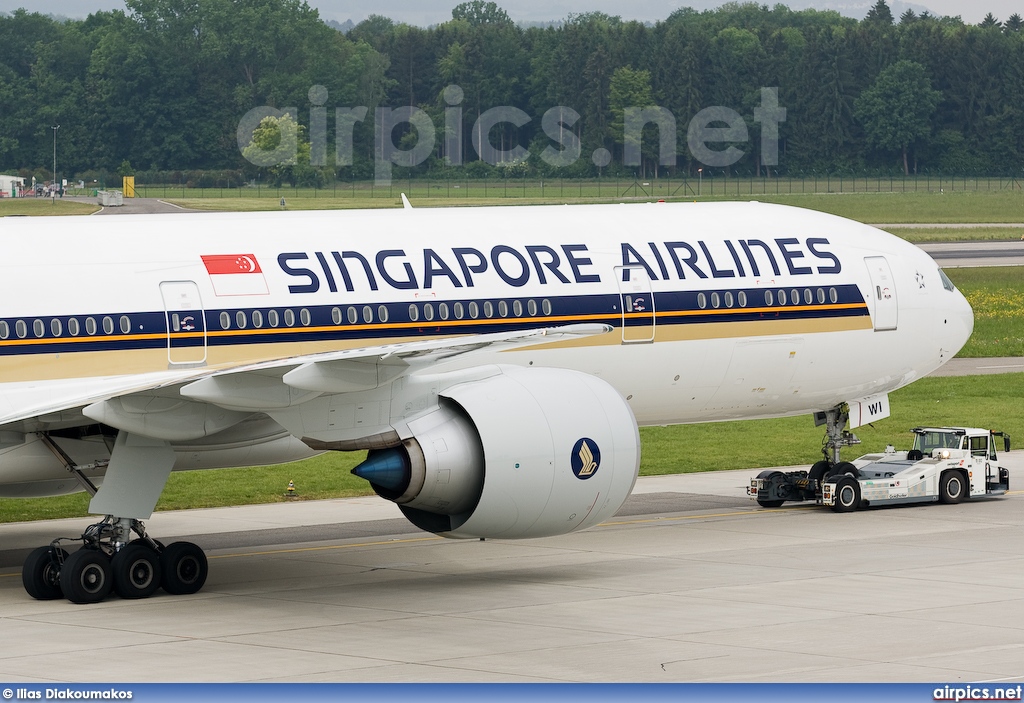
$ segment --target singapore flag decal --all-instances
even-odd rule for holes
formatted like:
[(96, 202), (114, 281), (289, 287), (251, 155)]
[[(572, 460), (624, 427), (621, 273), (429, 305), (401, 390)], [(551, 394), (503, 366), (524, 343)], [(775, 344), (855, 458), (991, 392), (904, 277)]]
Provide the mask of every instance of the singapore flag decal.
[(259, 263), (253, 254), (231, 254), (229, 255), (202, 255), (202, 260), (210, 277), (216, 296), (268, 295), (269, 290)]

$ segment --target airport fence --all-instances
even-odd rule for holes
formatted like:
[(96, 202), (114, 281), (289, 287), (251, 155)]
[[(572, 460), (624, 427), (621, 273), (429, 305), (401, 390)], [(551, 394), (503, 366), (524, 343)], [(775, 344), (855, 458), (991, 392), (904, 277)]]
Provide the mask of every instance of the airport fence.
[(613, 178), (581, 179), (439, 179), (419, 178), (393, 181), (384, 185), (369, 181), (336, 182), (321, 188), (252, 184), (233, 186), (192, 187), (172, 184), (136, 184), (136, 197), (175, 198), (270, 198), (397, 199), (402, 192), (410, 198), (472, 199), (515, 198), (523, 199), (594, 198), (674, 199), (704, 197), (741, 197), (790, 194), (943, 192), (1024, 190), (1024, 177), (981, 177), (924, 175), (906, 177), (812, 175), (804, 177), (731, 177), (667, 178), (644, 180)]

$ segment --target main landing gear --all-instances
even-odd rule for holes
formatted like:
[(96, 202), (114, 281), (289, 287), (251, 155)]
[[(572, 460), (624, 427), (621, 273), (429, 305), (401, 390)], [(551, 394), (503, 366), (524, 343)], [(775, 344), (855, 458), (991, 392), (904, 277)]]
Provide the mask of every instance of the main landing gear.
[[(166, 546), (148, 536), (141, 520), (119, 519), (109, 516), (102, 521), (89, 526), (79, 539), (58, 538), (49, 545), (34, 549), (24, 563), (22, 577), (24, 586), (29, 595), (40, 600), (51, 600), (65, 597), (73, 603), (97, 603), (112, 592), (126, 599), (139, 599), (151, 596), (160, 588), (173, 595), (196, 593), (203, 587), (208, 574), (208, 562), (203, 550), (191, 542), (176, 542)], [(82, 547), (70, 554), (59, 545), (66, 541), (82, 541)], [(131, 540), (132, 532), (138, 537)]]
[[(108, 517), (86, 528), (80, 538), (59, 538), (32, 551), (23, 566), (23, 585), (30, 596), (42, 601), (64, 597), (75, 603), (97, 603), (112, 592), (126, 599), (148, 598), (161, 588), (173, 595), (196, 593), (203, 587), (208, 574), (208, 559), (198, 546), (189, 542), (176, 542), (166, 546), (148, 536), (141, 518), (150, 516), (175, 461), (174, 453), (166, 441), (137, 436), (121, 431), (117, 435), (106, 470), (102, 488), (98, 489), (51, 435), (41, 432), (40, 439), (92, 497), (89, 512)], [(82, 546), (71, 554), (60, 546), (62, 542), (81, 542)]]

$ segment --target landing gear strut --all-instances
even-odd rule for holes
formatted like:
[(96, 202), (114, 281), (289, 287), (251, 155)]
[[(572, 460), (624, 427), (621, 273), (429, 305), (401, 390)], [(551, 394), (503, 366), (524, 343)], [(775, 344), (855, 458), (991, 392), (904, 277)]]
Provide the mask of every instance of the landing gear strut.
[(822, 450), (823, 459), (813, 465), (808, 473), (808, 478), (816, 481), (819, 487), (821, 480), (829, 476), (845, 474), (856, 478), (858, 474), (854, 465), (849, 462), (842, 462), (840, 458), (841, 447), (852, 446), (862, 443), (857, 436), (845, 428), (849, 417), (849, 410), (846, 403), (823, 412), (815, 413), (815, 420), (816, 426), (826, 425), (826, 432), (822, 445)]
[[(30, 596), (40, 600), (48, 600), (64, 597), (75, 603), (97, 603), (113, 592), (126, 600), (150, 597), (161, 587), (172, 595), (195, 593), (201, 589), (208, 575), (208, 562), (201, 548), (191, 542), (176, 542), (166, 546), (148, 536), (142, 521), (110, 517), (89, 526), (80, 538), (58, 538), (48, 546), (38, 548), (30, 554), (23, 567), (23, 585)], [(70, 554), (59, 546), (66, 541), (82, 541), (82, 548)], [(131, 533), (138, 536), (131, 541)]]
[(762, 472), (752, 480), (747, 492), (764, 508), (777, 508), (787, 501), (820, 501), (822, 481), (827, 477), (844, 474), (857, 479), (858, 471), (854, 464), (840, 461), (840, 451), (842, 447), (859, 444), (860, 440), (851, 432), (845, 429), (849, 416), (849, 407), (845, 403), (814, 415), (816, 426), (826, 425), (826, 431), (822, 444), (823, 459), (815, 463), (809, 471), (785, 472), (770, 470)]

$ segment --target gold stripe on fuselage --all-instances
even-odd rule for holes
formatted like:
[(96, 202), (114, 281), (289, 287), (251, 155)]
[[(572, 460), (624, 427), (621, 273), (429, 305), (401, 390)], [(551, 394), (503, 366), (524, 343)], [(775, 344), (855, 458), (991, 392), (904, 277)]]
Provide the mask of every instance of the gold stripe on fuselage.
[[(0, 356), (0, 383), (79, 378), (162, 372), (176, 368), (188, 369), (189, 365), (169, 365), (167, 347), (155, 349), (45, 353)], [(653, 343), (868, 330), (872, 328), (870, 316), (860, 315), (852, 317), (824, 317), (793, 319), (772, 319), (694, 324), (657, 324)], [(448, 336), (422, 333), (414, 335), (302, 342), (298, 341), (208, 345), (205, 366), (211, 369), (226, 369), (242, 365), (323, 353), (442, 338)], [(586, 337), (546, 342), (515, 348), (522, 351), (622, 345), (622, 328), (616, 328), (609, 332)], [(340, 330), (333, 327), (311, 328), (211, 331), (208, 337), (218, 339), (265, 334), (321, 333)], [(427, 323), (371, 324), (361, 326), (359, 330), (423, 330), (466, 325), (467, 321), (432, 321)], [(608, 316), (556, 316), (543, 318), (544, 322), (559, 325), (604, 319)], [(471, 320), (472, 324), (515, 324), (518, 320), (506, 318)], [(120, 340), (147, 338), (152, 339), (154, 335), (124, 335), (114, 338)], [(664, 313), (665, 318), (676, 317), (682, 313)], [(642, 313), (626, 317), (642, 319)], [(111, 336), (96, 340), (111, 342)], [(195, 347), (181, 350), (195, 353)], [(535, 324), (539, 318), (528, 318)], [(466, 335), (452, 334), (453, 338)], [(154, 338), (165, 339), (162, 334)]]

